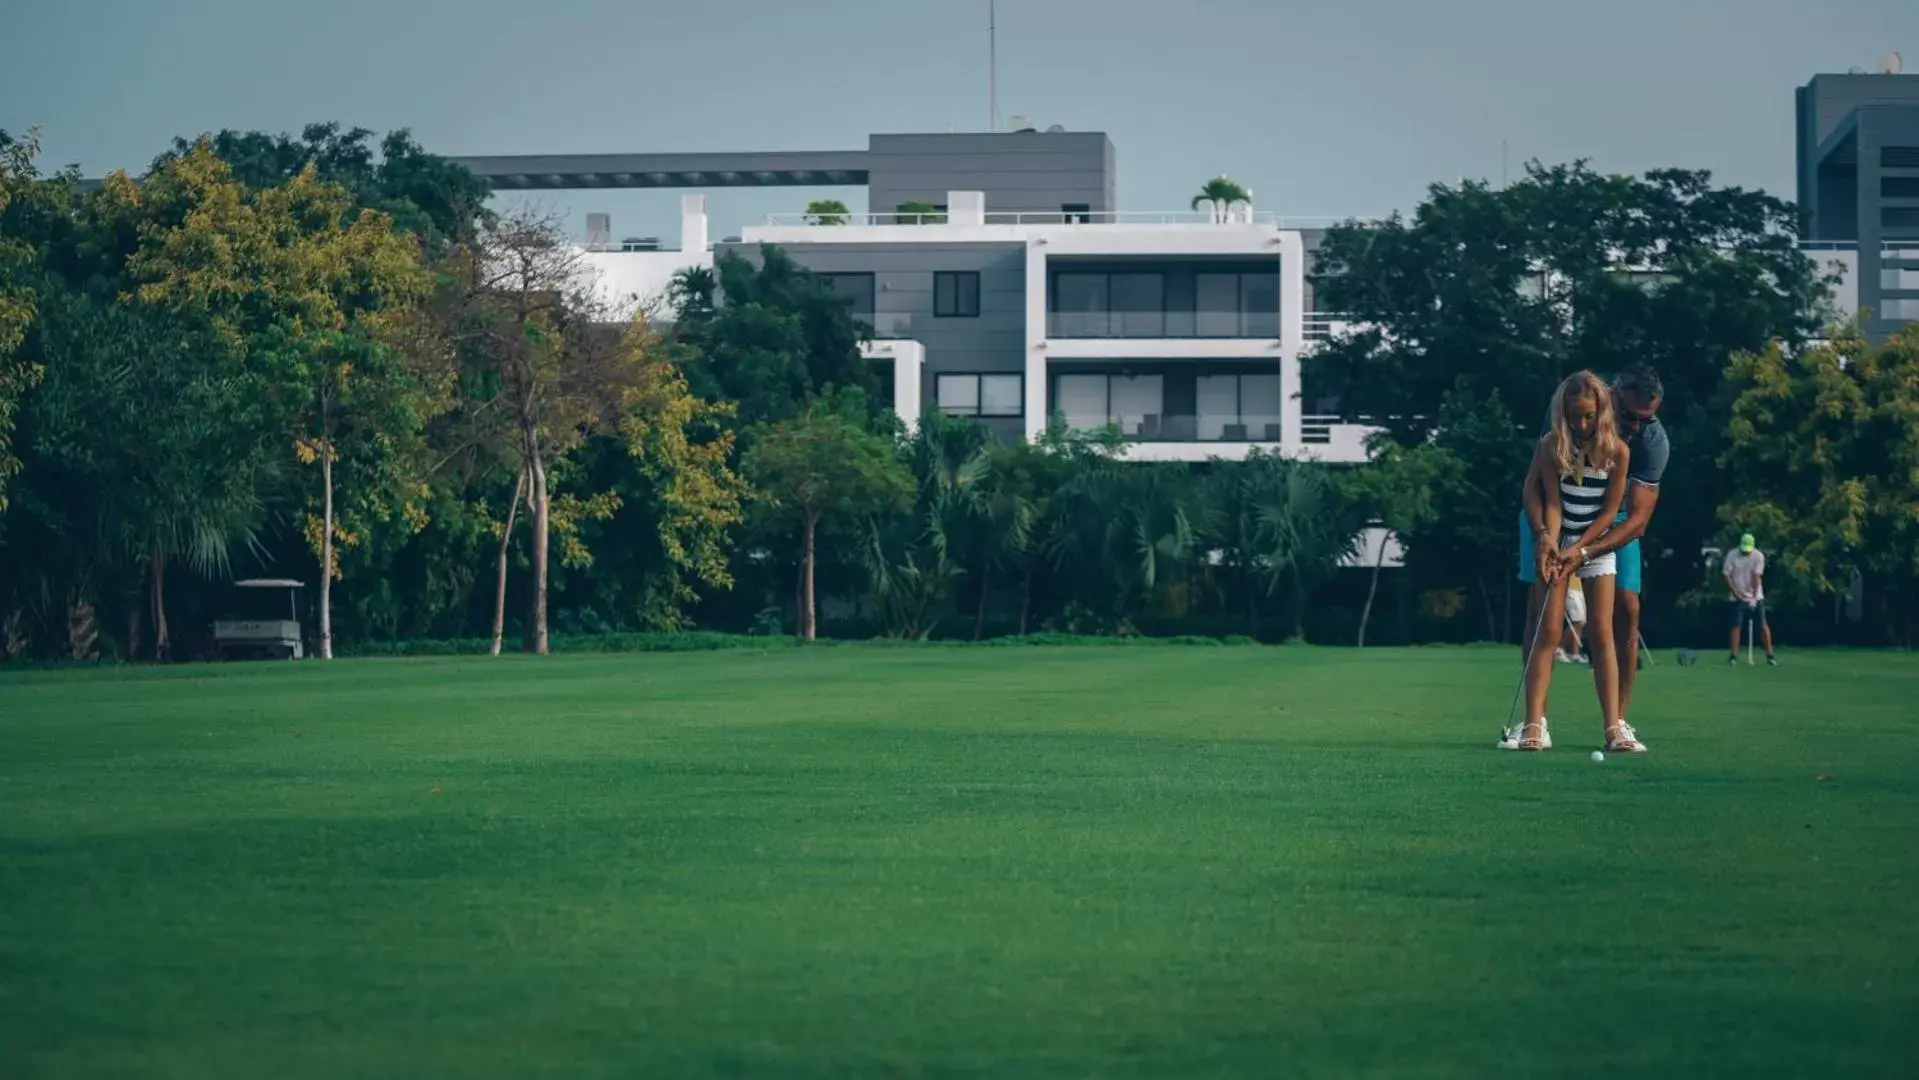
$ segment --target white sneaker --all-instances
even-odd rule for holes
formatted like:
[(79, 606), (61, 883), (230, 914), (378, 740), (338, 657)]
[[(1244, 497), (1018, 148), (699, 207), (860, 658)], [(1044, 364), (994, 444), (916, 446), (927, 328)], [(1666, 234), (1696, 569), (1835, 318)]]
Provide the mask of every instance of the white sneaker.
[[(1521, 750), (1520, 744), (1524, 737), (1524, 722), (1502, 730), (1502, 735), (1496, 744), (1497, 748), (1505, 750)], [(1550, 730), (1546, 718), (1542, 717), (1540, 728), (1541, 732), (1540, 749), (1550, 749), (1552, 745)]]

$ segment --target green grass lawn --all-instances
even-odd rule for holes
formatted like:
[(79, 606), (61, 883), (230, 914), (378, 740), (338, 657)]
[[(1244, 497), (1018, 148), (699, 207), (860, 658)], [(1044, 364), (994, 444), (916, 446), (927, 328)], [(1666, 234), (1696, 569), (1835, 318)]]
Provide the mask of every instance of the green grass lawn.
[(1585, 669), (1559, 668), (1552, 752), (1520, 756), (1491, 749), (1517, 674), (1510, 649), (1163, 648), (827, 649), (800, 652), (352, 662), (0, 675), (0, 1076), (1484, 1076), (1530, 1074), (1885, 1076), (1919, 1074), (1919, 657), (1858, 653), (1786, 654), (1781, 669), (1661, 666), (1643, 673), (1635, 720), (1653, 753), (1590, 763), (1600, 730)]

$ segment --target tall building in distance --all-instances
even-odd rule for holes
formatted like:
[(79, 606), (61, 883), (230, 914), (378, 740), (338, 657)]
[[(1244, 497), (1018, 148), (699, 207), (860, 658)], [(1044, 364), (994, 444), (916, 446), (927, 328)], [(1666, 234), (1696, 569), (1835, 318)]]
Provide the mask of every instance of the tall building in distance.
[(1897, 54), (1890, 54), (1875, 74), (1818, 74), (1797, 91), (1797, 197), (1807, 251), (1836, 263), (1848, 278), (1840, 293), (1841, 308), (1866, 309), (1868, 338), (1879, 340), (1902, 325), (1919, 320), (1919, 75), (1902, 74)]

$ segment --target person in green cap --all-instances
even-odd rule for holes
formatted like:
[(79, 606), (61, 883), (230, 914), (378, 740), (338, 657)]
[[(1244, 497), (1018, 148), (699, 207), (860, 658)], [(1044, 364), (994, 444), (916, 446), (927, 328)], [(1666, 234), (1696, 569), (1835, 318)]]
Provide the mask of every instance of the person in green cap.
[(1772, 635), (1765, 613), (1763, 584), (1766, 556), (1757, 548), (1754, 536), (1748, 533), (1741, 536), (1737, 551), (1727, 554), (1723, 561), (1723, 572), (1731, 593), (1728, 603), (1728, 618), (1730, 626), (1730, 663), (1737, 663), (1741, 640), (1742, 624), (1751, 624), (1764, 647), (1769, 665), (1777, 666)]

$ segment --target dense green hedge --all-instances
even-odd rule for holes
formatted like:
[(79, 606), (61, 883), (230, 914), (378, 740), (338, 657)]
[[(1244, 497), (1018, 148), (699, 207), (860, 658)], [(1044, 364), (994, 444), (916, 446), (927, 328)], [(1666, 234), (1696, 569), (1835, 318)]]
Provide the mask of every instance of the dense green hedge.
[[(623, 653), (785, 649), (798, 647), (801, 643), (791, 636), (740, 635), (706, 632), (556, 636), (549, 639), (552, 653)], [(880, 638), (867, 640), (821, 639), (813, 647), (867, 646), (871, 647), (928, 648), (1098, 645), (1103, 646), (1250, 646), (1258, 643), (1243, 634), (1224, 637), (1185, 635), (1170, 637), (1105, 637), (1056, 633), (992, 638), (982, 642), (946, 640), (923, 642)], [(390, 642), (361, 642), (339, 651), (341, 656), (382, 657), (481, 655), (488, 652), (490, 641), (477, 639), (427, 639)], [(517, 641), (509, 640), (502, 651), (518, 652)]]

